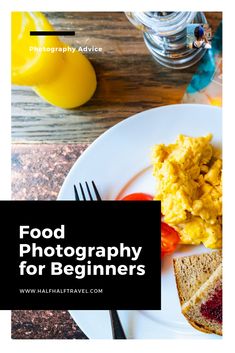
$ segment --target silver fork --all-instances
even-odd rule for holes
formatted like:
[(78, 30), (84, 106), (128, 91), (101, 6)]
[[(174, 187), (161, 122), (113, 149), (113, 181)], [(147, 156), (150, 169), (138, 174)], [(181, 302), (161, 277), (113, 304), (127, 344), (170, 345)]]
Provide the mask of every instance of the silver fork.
[[(85, 186), (87, 187), (83, 187), (82, 183), (79, 182), (79, 186), (80, 192), (78, 190), (75, 184), (74, 186), (75, 200), (78, 201), (102, 201), (101, 197), (96, 186), (94, 181), (91, 182), (92, 186), (92, 190), (89, 186), (88, 182), (86, 180), (85, 182)], [(114, 339), (126, 339), (126, 338), (120, 319), (118, 315), (117, 310), (109, 310), (110, 316), (111, 321), (112, 333)], [(91, 195), (95, 194), (95, 197)], [(93, 188), (93, 193), (92, 191)]]

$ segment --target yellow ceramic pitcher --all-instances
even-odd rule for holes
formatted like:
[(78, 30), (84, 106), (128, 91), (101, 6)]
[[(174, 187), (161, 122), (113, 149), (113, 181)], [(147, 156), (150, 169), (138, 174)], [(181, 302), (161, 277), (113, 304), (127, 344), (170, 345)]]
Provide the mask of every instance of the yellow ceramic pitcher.
[(53, 31), (53, 28), (44, 15), (38, 12), (33, 13), (23, 12), (12, 12), (12, 84), (32, 86), (35, 91), (44, 99), (48, 102), (56, 106), (63, 108), (75, 108), (85, 103), (91, 98), (95, 91), (96, 87), (96, 77), (94, 69), (88, 59), (80, 52), (61, 42), (57, 36), (30, 36), (30, 31)]

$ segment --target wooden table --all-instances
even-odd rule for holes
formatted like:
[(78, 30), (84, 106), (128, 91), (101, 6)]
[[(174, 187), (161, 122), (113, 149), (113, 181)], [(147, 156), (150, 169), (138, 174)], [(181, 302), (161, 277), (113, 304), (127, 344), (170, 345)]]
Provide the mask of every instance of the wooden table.
[[(56, 199), (64, 179), (73, 164), (89, 143), (111, 126), (135, 113), (161, 105), (180, 103), (186, 88), (197, 67), (192, 67), (186, 70), (171, 70), (161, 66), (153, 60), (145, 46), (141, 33), (130, 24), (123, 13), (52, 13), (48, 16), (56, 29), (75, 30), (78, 37), (65, 40), (76, 46), (93, 45), (103, 48), (103, 53), (88, 55), (96, 70), (98, 81), (98, 88), (92, 100), (81, 108), (74, 110), (64, 110), (51, 106), (40, 99), (30, 88), (22, 87), (12, 87), (12, 93), (12, 171), (12, 199), (31, 200), (49, 200)], [(68, 312), (63, 310), (47, 311), (24, 310), (12, 312), (12, 338), (71, 338), (82, 339), (86, 337), (69, 316)], [(218, 13), (206, 13), (207, 18), (214, 32), (220, 22), (222, 15)]]
[[(86, 105), (74, 110), (63, 110), (50, 105), (45, 102), (34, 93), (32, 89), (25, 87), (12, 87), (12, 142), (33, 143), (37, 142), (44, 143), (71, 143), (75, 142), (84, 143), (89, 143), (110, 127), (124, 119), (140, 111), (163, 105), (180, 103), (186, 88), (196, 67), (192, 67), (185, 70), (174, 70), (163, 67), (153, 60), (144, 43), (141, 32), (136, 29), (127, 19), (124, 13), (119, 12), (115, 13), (91, 13), (51, 13), (47, 16), (56, 29), (63, 30), (76, 30), (76, 37), (66, 37), (66, 42), (76, 47), (84, 45), (102, 47), (103, 53), (91, 53), (87, 55), (94, 66), (97, 74), (98, 84), (97, 90), (94, 96)], [(214, 31), (221, 20), (221, 12), (216, 13), (206, 13), (207, 19)]]

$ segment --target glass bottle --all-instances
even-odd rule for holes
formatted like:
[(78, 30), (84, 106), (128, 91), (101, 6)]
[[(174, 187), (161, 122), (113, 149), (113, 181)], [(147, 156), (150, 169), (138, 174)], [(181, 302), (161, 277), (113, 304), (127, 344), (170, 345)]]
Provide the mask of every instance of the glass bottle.
[(191, 66), (198, 62), (205, 53), (207, 49), (202, 48), (196, 49), (189, 47), (187, 41), (187, 25), (195, 23), (202, 24), (208, 24), (205, 15), (201, 12), (127, 12), (126, 14), (131, 23), (143, 32), (143, 37), (146, 45), (154, 59), (162, 65), (170, 68), (179, 69), (183, 69)]

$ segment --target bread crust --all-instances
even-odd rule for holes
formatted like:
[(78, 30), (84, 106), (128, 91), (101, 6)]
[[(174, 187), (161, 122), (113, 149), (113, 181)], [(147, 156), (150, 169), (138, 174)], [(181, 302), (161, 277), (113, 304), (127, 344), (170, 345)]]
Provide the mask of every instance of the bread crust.
[(192, 326), (196, 329), (204, 333), (206, 333), (211, 334), (212, 332), (205, 328), (197, 324), (189, 319), (183, 314), (191, 326)]
[(187, 318), (185, 314), (183, 312), (183, 314), (187, 320), (190, 324), (192, 326), (196, 329), (204, 333), (212, 334), (213, 333), (221, 336), (223, 335), (222, 330), (216, 330), (210, 329), (210, 330), (206, 327), (205, 326), (201, 326)]
[(180, 304), (182, 307), (183, 301), (184, 303), (183, 298), (181, 294), (181, 290), (179, 285), (178, 276), (176, 275), (177, 271), (176, 265), (176, 261), (174, 258), (173, 261), (174, 272), (176, 285), (179, 299), (180, 300)]

